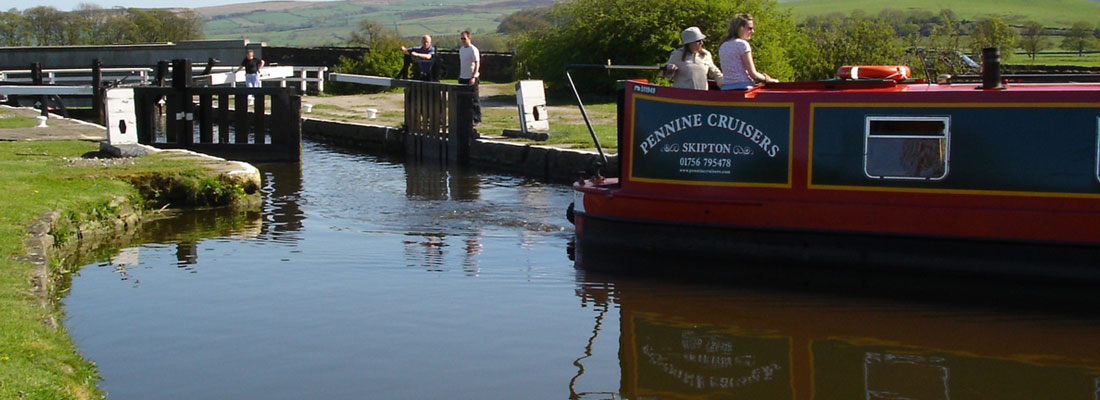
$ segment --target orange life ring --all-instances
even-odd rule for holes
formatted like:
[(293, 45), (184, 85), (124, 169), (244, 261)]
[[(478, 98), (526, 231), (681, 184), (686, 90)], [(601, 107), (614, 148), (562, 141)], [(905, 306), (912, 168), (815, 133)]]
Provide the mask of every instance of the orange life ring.
[(858, 66), (843, 66), (838, 69), (837, 74), (840, 79), (892, 79), (896, 81), (901, 81), (909, 78), (911, 72), (909, 66), (899, 65), (894, 66), (884, 65), (862, 65)]

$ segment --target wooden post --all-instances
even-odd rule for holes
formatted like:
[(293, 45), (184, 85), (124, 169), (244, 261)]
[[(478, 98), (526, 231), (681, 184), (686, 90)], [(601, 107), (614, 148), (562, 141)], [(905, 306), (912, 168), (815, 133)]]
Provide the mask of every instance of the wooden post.
[(105, 91), (102, 84), (102, 62), (98, 59), (94, 59), (92, 63), (92, 87), (93, 93), (92, 108), (94, 117), (99, 125), (106, 125), (106, 120), (104, 112), (105, 108)]
[(287, 112), (283, 113), (288, 119), (283, 126), (282, 133), (281, 146), (288, 155), (292, 154), (294, 159), (300, 161), (301, 157), (302, 130), (301, 127), (301, 94), (288, 96), (288, 108)]
[(265, 122), (265, 99), (266, 95), (258, 93), (253, 96), (254, 100), (253, 110), (254, 142), (256, 144), (264, 144), (266, 135)]
[(229, 134), (230, 127), (229, 110), (229, 93), (220, 93), (218, 100), (218, 123), (219, 139), (218, 143), (230, 143)]
[(176, 125), (177, 143), (186, 148), (193, 143), (193, 132), (194, 106), (191, 95), (188, 88), (192, 78), (191, 63), (189, 59), (173, 59), (172, 80), (172, 86), (175, 92), (173, 96), (176, 100), (178, 107), (178, 111), (174, 114), (170, 112), (169, 119), (173, 119)]
[(246, 94), (246, 90), (237, 90), (234, 94), (235, 108), (234, 112), (235, 118), (235, 123), (234, 127), (235, 133), (235, 143), (242, 144), (248, 143), (249, 128), (248, 119), (248, 95)]
[[(41, 64), (37, 62), (31, 63), (30, 69), (32, 84), (38, 86), (43, 85), (43, 81)], [(39, 95), (38, 100), (40, 104), (41, 114), (43, 116), (48, 116), (47, 96), (43, 95)]]
[(169, 61), (162, 60), (158, 61), (156, 71), (156, 85), (161, 87), (165, 86), (168, 76), (169, 72)]
[(148, 145), (153, 143), (155, 122), (153, 122), (157, 117), (155, 110), (154, 104), (159, 96), (150, 96), (147, 91), (139, 90), (135, 90), (135, 110), (137, 127), (137, 135), (138, 143)]
[[(451, 129), (449, 140), (449, 152), (453, 155), (453, 159), (460, 165), (467, 165), (469, 162), (469, 148), (474, 136), (473, 133), (473, 101), (474, 91), (472, 86), (466, 86), (458, 89), (457, 114)], [(457, 105), (452, 102), (452, 106)]]
[(197, 116), (200, 132), (200, 143), (213, 143), (213, 129), (214, 121), (212, 109), (212, 94), (200, 94), (200, 101)]

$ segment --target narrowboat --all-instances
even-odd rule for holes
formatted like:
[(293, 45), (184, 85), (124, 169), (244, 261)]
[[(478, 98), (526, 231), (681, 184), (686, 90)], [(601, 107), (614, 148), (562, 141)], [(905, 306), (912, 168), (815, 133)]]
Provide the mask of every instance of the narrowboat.
[(573, 186), (574, 200), (569, 213), (575, 225), (575, 263), (583, 269), (632, 269), (632, 264), (619, 261), (625, 255), (669, 258), (683, 267), (700, 263), (726, 270), (761, 264), (800, 267), (812, 273), (831, 270), (1056, 282), (1093, 287), (1100, 282), (1100, 83), (1009, 83), (995, 71), (970, 84), (951, 80), (854, 79), (768, 84), (745, 91), (698, 91), (659, 86), (642, 81), (625, 81), (619, 96), (619, 177), (579, 179)]

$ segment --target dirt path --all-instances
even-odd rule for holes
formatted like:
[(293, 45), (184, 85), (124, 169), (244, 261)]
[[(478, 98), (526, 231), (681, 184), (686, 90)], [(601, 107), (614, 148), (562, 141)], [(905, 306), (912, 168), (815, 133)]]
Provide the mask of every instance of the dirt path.
[[(311, 112), (303, 113), (303, 117), (392, 126), (398, 126), (403, 123), (404, 103), (404, 93), (390, 93), (337, 96), (304, 96), (302, 102), (313, 106)], [(503, 129), (519, 129), (519, 116), (515, 93), (514, 82), (500, 84), (482, 84), (479, 91), (484, 119), (478, 130), (484, 135), (498, 136)], [(551, 123), (583, 125), (583, 117), (577, 105), (549, 106), (548, 111)], [(590, 120), (594, 125), (605, 124), (613, 125), (616, 121), (614, 112), (596, 112), (588, 110)], [(375, 119), (367, 119), (367, 109), (377, 109)]]
[[(106, 132), (105, 128), (73, 119), (68, 119), (52, 114), (46, 122), (46, 127), (10, 128), (0, 129), (0, 140), (9, 141), (65, 140), (74, 140), (97, 141), (106, 139)], [(33, 119), (41, 114), (38, 110), (22, 107), (5, 106), (0, 106), (0, 118), (16, 115)]]

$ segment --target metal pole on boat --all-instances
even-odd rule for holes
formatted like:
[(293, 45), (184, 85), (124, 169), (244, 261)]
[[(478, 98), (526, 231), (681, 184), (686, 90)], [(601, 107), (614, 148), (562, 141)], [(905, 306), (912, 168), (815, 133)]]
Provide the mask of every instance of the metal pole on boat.
[(578, 91), (570, 75), (569, 70), (575, 68), (593, 68), (609, 70), (625, 70), (648, 71), (658, 71), (662, 68), (657, 66), (622, 65), (583, 64), (570, 64), (565, 67), (565, 73), (570, 86), (574, 93), (581, 111), (584, 120), (597, 149), (601, 159), (602, 165), (607, 165), (607, 159), (598, 140), (582, 102)]
[(584, 120), (600, 156), (602, 165), (607, 165), (607, 159), (591, 124), (578, 92), (574, 84), (567, 66), (566, 72), (566, 76), (571, 87), (576, 97)]

